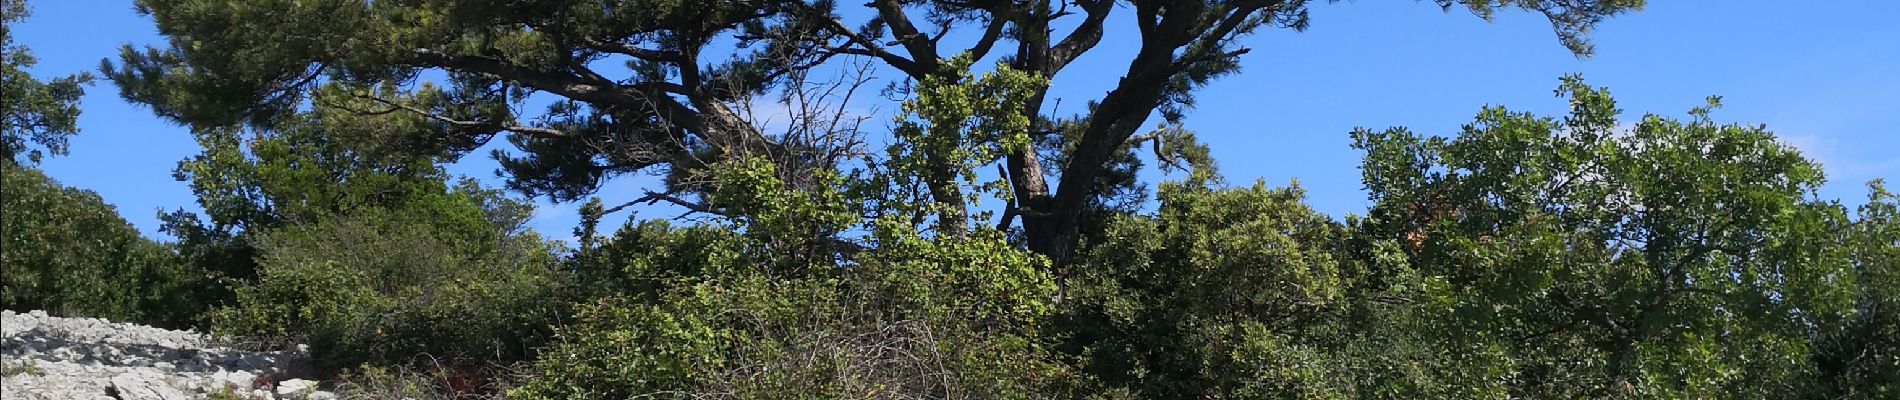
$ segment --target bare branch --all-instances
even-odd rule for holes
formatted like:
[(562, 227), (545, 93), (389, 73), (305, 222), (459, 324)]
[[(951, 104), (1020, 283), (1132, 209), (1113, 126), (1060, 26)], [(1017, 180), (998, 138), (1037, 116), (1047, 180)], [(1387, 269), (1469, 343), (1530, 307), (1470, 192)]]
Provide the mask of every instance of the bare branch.
[(553, 129), (538, 127), (500, 123), (489, 121), (473, 121), (459, 120), (406, 104), (370, 95), (360, 94), (351, 94), (355, 97), (372, 101), (392, 108), (381, 112), (373, 112), (363, 113), (370, 115), (386, 114), (397, 110), (406, 111), (429, 119), (460, 128), (484, 131), (508, 131), (546, 138), (571, 138), (572, 134)]
[(577, 76), (556, 74), (524, 68), (493, 58), (470, 56), (453, 56), (429, 49), (417, 49), (413, 52), (419, 61), (430, 65), (463, 71), (481, 73), (519, 82), (528, 87), (553, 93), (573, 99), (592, 103), (624, 105), (635, 105), (639, 100), (615, 90), (611, 82), (590, 81)]
[(1049, 59), (1047, 68), (1049, 72), (1060, 71), (1076, 58), (1098, 44), (1103, 34), (1103, 24), (1112, 10), (1114, 2), (1110, 0), (1093, 0), (1080, 3), (1086, 15), (1085, 19), (1058, 43), (1049, 49)]
[(583, 37), (579, 40), (584, 46), (595, 51), (625, 55), (650, 61), (677, 63), (685, 63), (690, 61), (682, 53), (675, 51), (669, 51), (646, 49), (622, 43), (611, 43), (588, 37)]
[(723, 210), (706, 203), (689, 201), (681, 198), (672, 193), (665, 193), (648, 191), (640, 198), (623, 203), (603, 210), (601, 215), (607, 215), (637, 204), (653, 205), (663, 201), (686, 209), (692, 213), (702, 213), (723, 216), (727, 215)]
[(905, 47), (911, 57), (921, 70), (934, 71), (939, 63), (940, 56), (935, 45), (929, 36), (922, 33), (911, 21), (903, 9), (903, 0), (876, 0), (873, 4), (878, 11), (880, 17), (890, 29), (895, 41)]
[(837, 34), (844, 37), (852, 44), (859, 47), (854, 48), (850, 47), (828, 46), (828, 50), (842, 54), (874, 56), (913, 77), (921, 77), (930, 73), (917, 62), (892, 53), (874, 41), (845, 26), (842, 21), (831, 17), (827, 22), (828, 27)]
[(993, 18), (983, 34), (979, 39), (977, 43), (971, 47), (968, 51), (974, 59), (983, 59), (994, 47), (1001, 37), (1007, 22), (1004, 18)]

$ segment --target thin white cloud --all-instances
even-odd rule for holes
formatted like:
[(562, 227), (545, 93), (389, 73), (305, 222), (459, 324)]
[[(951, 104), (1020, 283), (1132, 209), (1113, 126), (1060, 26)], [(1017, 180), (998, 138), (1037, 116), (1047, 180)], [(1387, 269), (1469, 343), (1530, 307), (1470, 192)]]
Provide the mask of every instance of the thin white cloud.
[(1824, 169), (1834, 165), (1834, 151), (1840, 140), (1811, 134), (1795, 134), (1793, 135), (1780, 135), (1779, 139), (1782, 144), (1795, 148), (1808, 158), (1822, 165)]
[(1835, 136), (1811, 134), (1792, 134), (1779, 136), (1781, 142), (1798, 150), (1807, 158), (1819, 164), (1831, 180), (1839, 180), (1843, 179), (1856, 182), (1873, 178), (1887, 176), (1900, 171), (1900, 156), (1891, 156), (1879, 159), (1869, 159), (1865, 157), (1855, 157), (1850, 149), (1845, 149), (1841, 139)]

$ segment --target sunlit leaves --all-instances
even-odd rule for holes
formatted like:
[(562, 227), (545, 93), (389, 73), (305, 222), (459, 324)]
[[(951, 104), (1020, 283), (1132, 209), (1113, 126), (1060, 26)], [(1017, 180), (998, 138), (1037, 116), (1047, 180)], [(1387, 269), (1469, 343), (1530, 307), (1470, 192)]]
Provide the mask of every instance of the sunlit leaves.
[(1424, 137), (1399, 129), (1354, 132), (1356, 146), (1368, 152), (1363, 171), (1375, 201), (1373, 233), (1399, 242), (1419, 272), (1450, 282), (1450, 339), (1510, 346), (1503, 370), (1518, 377), (1513, 390), (1533, 397), (1618, 396), (1664, 397), (1746, 393), (1771, 397), (1791, 395), (1791, 388), (1756, 384), (1765, 380), (1788, 380), (1807, 375), (1802, 359), (1809, 326), (1834, 319), (1846, 308), (1847, 263), (1833, 242), (1846, 218), (1839, 207), (1812, 199), (1822, 179), (1818, 168), (1760, 126), (1715, 123), (1709, 115), (1718, 102), (1693, 109), (1687, 121), (1650, 115), (1624, 129), (1608, 91), (1567, 76), (1557, 94), (1570, 100), (1571, 112), (1561, 120), (1489, 106), (1456, 137)]

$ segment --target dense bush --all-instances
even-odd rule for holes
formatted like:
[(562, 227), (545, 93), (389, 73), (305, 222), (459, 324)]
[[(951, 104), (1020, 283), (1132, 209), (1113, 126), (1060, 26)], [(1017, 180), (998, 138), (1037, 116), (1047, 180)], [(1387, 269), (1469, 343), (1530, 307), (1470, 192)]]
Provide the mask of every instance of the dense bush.
[(237, 305), (217, 313), (214, 324), (220, 333), (252, 337), (293, 339), (310, 345), (313, 357), (329, 367), (353, 367), (363, 363), (402, 365), (435, 358), (449, 364), (477, 360), (503, 361), (528, 359), (563, 306), (560, 290), (566, 284), (548, 244), (532, 234), (517, 232), (490, 222), (481, 203), (463, 191), (444, 199), (437, 209), (419, 206), (408, 210), (367, 209), (309, 224), (284, 227), (257, 235), (260, 252), (259, 282), (237, 288)]
[(458, 400), (503, 399), (508, 398), (500, 391), (509, 384), (505, 366), (463, 366), (459, 368), (446, 368), (438, 365), (419, 367), (398, 366), (393, 367), (366, 366), (339, 374), (334, 381), (334, 392), (338, 398), (353, 400)]
[(1607, 90), (1568, 76), (1556, 93), (1568, 99), (1572, 112), (1560, 119), (1488, 106), (1455, 137), (1420, 136), (1400, 128), (1354, 132), (1358, 147), (1368, 152), (1362, 170), (1374, 205), (1365, 235), (1394, 243), (1428, 287), (1419, 304), (1441, 309), (1443, 322), (1431, 325), (1440, 347), (1469, 356), (1457, 370), (1485, 373), (1484, 397), (1782, 398), (1796, 396), (1816, 372), (1807, 362), (1812, 330), (1851, 316), (1854, 273), (1840, 238), (1848, 224), (1844, 208), (1812, 197), (1823, 179), (1820, 168), (1760, 126), (1718, 123), (1711, 119), (1715, 98), (1683, 120), (1652, 115), (1626, 125)]
[[(582, 238), (583, 248), (568, 260), (578, 283), (577, 287), (590, 297), (627, 296), (656, 301), (658, 294), (672, 290), (674, 285), (693, 283), (690, 278), (714, 276), (728, 276), (744, 272), (758, 273), (763, 271), (763, 265), (741, 262), (743, 239), (728, 230), (713, 226), (676, 227), (663, 220), (651, 220), (638, 223), (628, 223), (613, 234), (610, 240)], [(747, 267), (755, 269), (750, 271), (728, 271)]]
[(179, 328), (195, 318), (202, 300), (195, 296), (207, 282), (205, 277), (185, 270), (168, 247), (145, 238), (92, 191), (65, 187), (36, 169), (0, 160), (0, 236), (0, 296), (0, 307), (24, 311), (42, 309), (57, 315), (97, 317)]
[(306, 113), (285, 116), (269, 129), (243, 130), (216, 127), (194, 128), (193, 135), (203, 151), (179, 163), (173, 175), (193, 191), (202, 214), (179, 210), (161, 215), (162, 230), (176, 238), (179, 254), (189, 267), (226, 281), (203, 294), (217, 306), (229, 305), (236, 300), (231, 288), (256, 281), (258, 274), (256, 241), (252, 234), (291, 224), (309, 224), (354, 210), (370, 208), (404, 209), (409, 208), (438, 209), (449, 179), (430, 155), (389, 150), (379, 135), (416, 128), (400, 119), (356, 116), (323, 106)]
[[(1557, 91), (1571, 110), (1559, 118), (1487, 106), (1456, 135), (1419, 135), (1402, 128), (1353, 131), (1370, 209), (1341, 221), (1307, 206), (1300, 188), (1227, 187), (1213, 171), (1212, 149), (1184, 128), (1199, 90), (1240, 69), (1246, 36), (1272, 29), (1307, 29), (1312, 1), (871, 1), (861, 8), (832, 1), (137, 1), (137, 10), (157, 21), (166, 44), (125, 50), (100, 68), (126, 99), (190, 130), (203, 151), (175, 169), (202, 208), (160, 216), (175, 245), (145, 241), (93, 193), (63, 187), (24, 165), (66, 153), (86, 75), (35, 81), (32, 56), (0, 28), (0, 235), (0, 306), (180, 326), (210, 322), (224, 336), (308, 344), (321, 367), (342, 368), (334, 389), (345, 398), (700, 399), (1093, 399), (1900, 398), (1900, 199), (1878, 185), (1858, 214), (1816, 196), (1822, 169), (1762, 127), (1714, 122), (1715, 99), (1683, 120), (1651, 115), (1627, 122), (1606, 90), (1567, 76)], [(578, 200), (637, 173), (660, 178), (621, 205), (585, 204), (575, 252), (523, 230), (530, 206), (468, 181), (453, 187), (443, 165), (489, 148), (510, 190), (555, 201)], [(1572, 54), (1589, 55), (1588, 32), (1605, 19), (1642, 8), (1643, 0), (1436, 0), (1488, 20), (1513, 7), (1543, 14)], [(1094, 48), (1128, 50), (1107, 93), (1062, 107), (1063, 69), (1101, 69)], [(636, 219), (604, 238), (595, 229), (607, 214), (630, 207), (680, 208), (689, 224)], [(864, 127), (887, 103), (901, 103), (880, 137)], [(1148, 189), (1148, 164), (1189, 176)], [(0, 0), (0, 25), (21, 20), (23, 0)], [(857, 91), (884, 84), (882, 103)]]
[[(1035, 259), (995, 238), (937, 242), (890, 236), (890, 242), (907, 250), (886, 252), (846, 269), (830, 269), (794, 277), (776, 275), (729, 247), (696, 246), (711, 243), (743, 244), (734, 234), (694, 228), (672, 230), (658, 223), (626, 228), (601, 248), (615, 250), (637, 242), (652, 250), (612, 261), (639, 275), (643, 290), (582, 304), (553, 347), (534, 366), (532, 376), (513, 394), (530, 399), (617, 399), (650, 394), (661, 398), (899, 398), (924, 394), (936, 398), (1047, 398), (1068, 391), (1074, 378), (1034, 338), (1033, 331), (1046, 314), (1053, 287)], [(666, 258), (693, 243), (695, 258)]]
[(1859, 209), (1859, 218), (1848, 231), (1843, 243), (1850, 251), (1855, 271), (1854, 283), (1857, 287), (1853, 316), (1833, 326), (1821, 327), (1813, 358), (1821, 378), (1816, 383), (1815, 397), (1833, 399), (1880, 399), (1900, 396), (1900, 197), (1890, 191), (1880, 182), (1871, 183), (1868, 202)]
[(24, 0), (0, 0), (0, 100), (0, 160), (0, 309), (43, 309), (58, 315), (101, 317), (179, 328), (193, 319), (205, 300), (196, 294), (206, 289), (207, 278), (180, 268), (172, 249), (146, 239), (98, 195), (88, 190), (65, 187), (33, 167), (46, 157), (67, 155), (71, 136), (78, 134), (79, 101), (92, 77), (84, 73), (42, 81), (31, 74), (38, 61), (27, 46), (14, 41), (13, 28), (31, 13)]
[(1129, 216), (1115, 220), (1078, 258), (1082, 266), (1072, 285), (1060, 325), (1069, 341), (1063, 348), (1084, 358), (1085, 369), (1106, 382), (1148, 398), (1314, 398), (1334, 396), (1327, 364), (1331, 361), (1312, 333), (1341, 302), (1342, 272), (1332, 246), (1343, 234), (1343, 226), (1302, 204), (1303, 192), (1297, 188), (1271, 189), (1258, 182), (1251, 187), (1212, 189), (1197, 181), (1163, 184), (1159, 212), (1153, 216)]
[(630, 224), (606, 241), (585, 238), (579, 265), (587, 286), (618, 293), (583, 304), (513, 395), (531, 399), (615, 399), (643, 396), (666, 398), (938, 398), (961, 399), (1066, 397), (1079, 381), (1039, 339), (1056, 290), (1042, 259), (1015, 247), (994, 230), (963, 237), (926, 237), (909, 224), (890, 219), (875, 219), (855, 242), (873, 243), (879, 249), (836, 259), (809, 258), (813, 247), (840, 246), (841, 237), (802, 236), (825, 223), (852, 220), (851, 214), (836, 212), (837, 185), (811, 190), (787, 189), (764, 163), (735, 163), (714, 168), (721, 178), (715, 202), (749, 212), (731, 224), (674, 228), (658, 222)]

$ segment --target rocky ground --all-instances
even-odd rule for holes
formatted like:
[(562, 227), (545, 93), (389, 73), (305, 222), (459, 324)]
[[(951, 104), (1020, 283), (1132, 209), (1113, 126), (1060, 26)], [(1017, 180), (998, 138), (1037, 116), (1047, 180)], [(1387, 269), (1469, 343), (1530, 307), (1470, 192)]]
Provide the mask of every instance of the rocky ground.
[(187, 331), (177, 331), (89, 318), (56, 318), (39, 311), (20, 313), (0, 310), (0, 376), (0, 400), (84, 399), (328, 399), (337, 397), (313, 381), (305, 380), (309, 372), (305, 356), (296, 351), (248, 352), (217, 345), (205, 334)]

